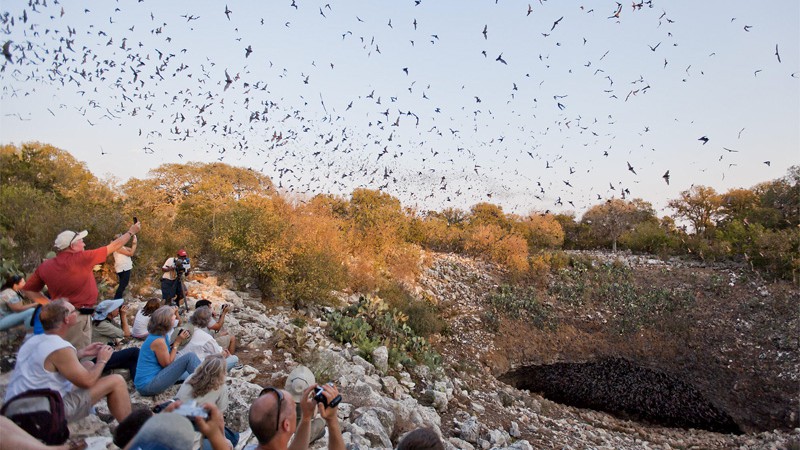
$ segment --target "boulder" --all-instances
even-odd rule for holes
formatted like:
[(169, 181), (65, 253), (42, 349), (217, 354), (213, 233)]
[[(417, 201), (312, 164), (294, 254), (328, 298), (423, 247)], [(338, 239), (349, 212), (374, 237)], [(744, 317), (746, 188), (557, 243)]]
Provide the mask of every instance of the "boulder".
[(462, 439), (468, 442), (473, 444), (477, 444), (480, 437), (480, 424), (475, 416), (472, 416), (465, 421), (459, 425), (459, 431), (458, 436)]
[(385, 346), (381, 346), (372, 351), (372, 356), (374, 367), (382, 374), (386, 374), (388, 370), (388, 348)]
[(229, 403), (227, 408), (224, 412), (226, 426), (235, 431), (242, 432), (249, 428), (248, 417), (250, 406), (262, 389), (261, 386), (251, 383), (242, 378), (237, 378), (229, 377), (226, 382), (228, 387)]
[(363, 435), (369, 440), (371, 444), (387, 448), (392, 448), (391, 437), (394, 421), (394, 414), (390, 411), (383, 408), (375, 407), (358, 408), (354, 414), (353, 424), (358, 426), (364, 431)]

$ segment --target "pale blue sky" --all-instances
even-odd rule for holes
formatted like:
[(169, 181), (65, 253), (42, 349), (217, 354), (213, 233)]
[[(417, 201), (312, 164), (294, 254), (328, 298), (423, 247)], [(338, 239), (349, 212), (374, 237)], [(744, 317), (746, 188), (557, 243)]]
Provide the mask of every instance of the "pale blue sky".
[[(720, 191), (781, 177), (800, 156), (800, 3), (793, 1), (655, 1), (636, 10), (625, 2), (618, 19), (609, 18), (617, 9), (615, 1), (530, 3), (501, 1), (343, 2), (311, 1), (229, 2), (230, 20), (225, 17), (225, 3), (189, 1), (50, 2), (33, 10), (26, 2), (2, 1), (4, 40), (11, 40), (12, 59), (0, 74), (1, 142), (43, 141), (70, 151), (100, 177), (110, 174), (123, 181), (167, 162), (221, 161), (261, 171), (300, 196), (328, 192), (347, 195), (357, 186), (381, 189), (422, 210), (450, 206), (466, 208), (479, 201), (491, 201), (520, 214), (531, 210), (578, 211), (628, 190), (631, 196), (651, 201), (661, 212), (667, 201), (694, 184), (707, 184)], [(234, 82), (224, 90), (226, 69)], [(670, 170), (670, 186), (661, 176)], [(774, 55), (777, 43), (782, 62)]]

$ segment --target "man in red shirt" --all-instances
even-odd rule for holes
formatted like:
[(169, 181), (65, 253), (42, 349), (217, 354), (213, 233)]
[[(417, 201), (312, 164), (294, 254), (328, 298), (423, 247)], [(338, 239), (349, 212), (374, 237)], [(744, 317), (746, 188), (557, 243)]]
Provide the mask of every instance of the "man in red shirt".
[(66, 298), (80, 313), (77, 324), (69, 329), (65, 339), (77, 348), (83, 348), (91, 344), (91, 317), (98, 298), (98, 291), (92, 270), (95, 265), (105, 262), (108, 256), (121, 247), (141, 229), (141, 223), (137, 221), (126, 232), (106, 246), (91, 250), (85, 250), (84, 238), (88, 235), (88, 231), (76, 232), (68, 230), (62, 232), (57, 236), (54, 245), (58, 253), (55, 257), (44, 261), (29, 278), (23, 288), (23, 292), (28, 298), (43, 304), (48, 301), (40, 292), (46, 284), (51, 298)]

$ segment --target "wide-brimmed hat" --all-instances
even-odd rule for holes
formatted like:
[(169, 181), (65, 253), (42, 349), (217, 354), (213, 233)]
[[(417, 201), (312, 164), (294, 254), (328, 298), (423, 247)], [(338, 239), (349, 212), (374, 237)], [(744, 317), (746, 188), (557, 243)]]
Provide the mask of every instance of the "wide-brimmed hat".
[(57, 250), (61, 251), (67, 249), (72, 243), (76, 241), (84, 238), (88, 235), (88, 231), (84, 230), (80, 232), (76, 232), (69, 230), (65, 230), (60, 233), (55, 239), (54, 246)]
[(298, 365), (288, 376), (285, 386), (285, 390), (292, 394), (296, 403), (300, 402), (303, 393), (307, 388), (315, 383), (315, 378), (310, 369), (302, 365)]
[(95, 307), (95, 311), (92, 317), (93, 320), (104, 320), (108, 315), (108, 314), (122, 306), (124, 299), (113, 299), (111, 300), (105, 300), (101, 302)]

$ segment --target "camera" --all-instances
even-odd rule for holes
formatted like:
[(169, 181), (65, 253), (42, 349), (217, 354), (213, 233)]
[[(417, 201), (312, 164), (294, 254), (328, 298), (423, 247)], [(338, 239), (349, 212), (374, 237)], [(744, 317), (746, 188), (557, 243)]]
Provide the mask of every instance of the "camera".
[(203, 407), (197, 406), (196, 402), (192, 401), (181, 405), (172, 412), (182, 415), (186, 417), (199, 417), (204, 419), (208, 419), (208, 413)]
[(174, 261), (174, 265), (176, 273), (180, 275), (186, 273), (190, 268), (190, 260), (188, 256), (182, 257), (175, 257), (173, 261)]
[[(328, 401), (324, 394), (323, 386), (317, 386), (314, 391), (314, 400), (322, 404), (326, 408), (331, 408), (335, 407), (340, 403), (342, 399), (341, 395), (338, 395), (329, 402)], [(333, 386), (333, 383), (329, 381), (328, 385)]]

